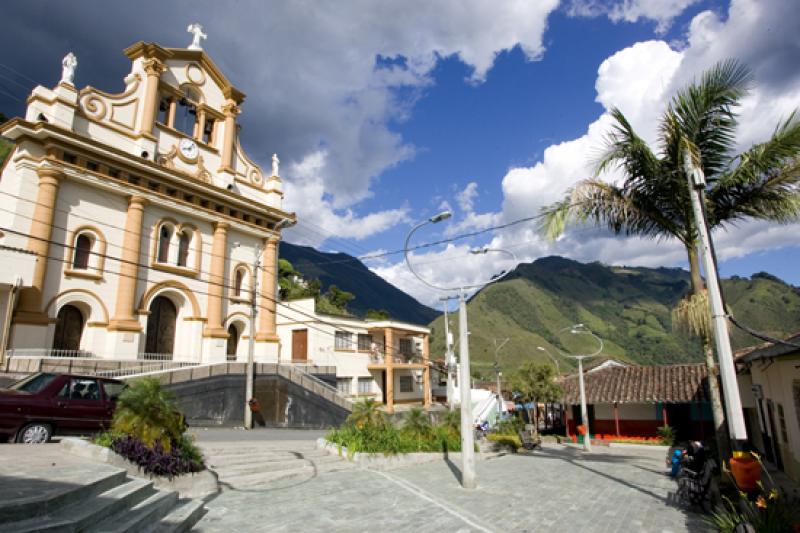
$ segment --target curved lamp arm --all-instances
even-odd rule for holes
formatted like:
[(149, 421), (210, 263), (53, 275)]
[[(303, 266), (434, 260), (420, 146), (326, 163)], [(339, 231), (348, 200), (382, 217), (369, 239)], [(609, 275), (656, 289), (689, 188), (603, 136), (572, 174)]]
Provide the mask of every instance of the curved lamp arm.
[(421, 282), (425, 285), (432, 288), (445, 291), (453, 290), (456, 288), (448, 288), (435, 285), (429, 282), (422, 277), (415, 271), (409, 258), (409, 243), (414, 233), (422, 227), (430, 223), (437, 223), (451, 217), (452, 213), (448, 211), (444, 211), (414, 226), (410, 231), (406, 237), (404, 245), (404, 258), (407, 266), (413, 275)]

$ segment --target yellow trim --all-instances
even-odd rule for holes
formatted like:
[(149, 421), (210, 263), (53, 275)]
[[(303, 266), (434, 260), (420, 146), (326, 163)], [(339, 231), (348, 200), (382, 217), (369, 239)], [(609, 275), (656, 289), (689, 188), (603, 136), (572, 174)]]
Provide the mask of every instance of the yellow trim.
[[(65, 263), (64, 274), (68, 277), (72, 276), (90, 279), (103, 279), (105, 261), (107, 246), (107, 241), (103, 232), (94, 225), (85, 224), (73, 229), (69, 234), (67, 242), (72, 243), (65, 248)], [(92, 256), (97, 257), (97, 267), (84, 269), (73, 269), (74, 259), (75, 241), (80, 234), (85, 232), (91, 234), (94, 238), (90, 252), (90, 262)]]
[(140, 300), (138, 311), (139, 314), (148, 313), (149, 304), (156, 293), (162, 289), (174, 289), (182, 293), (189, 301), (192, 307), (192, 316), (197, 317), (201, 315), (199, 304), (195, 295), (186, 285), (176, 280), (168, 280), (154, 284), (144, 292)]
[(93, 292), (87, 289), (79, 288), (72, 289), (69, 289), (62, 292), (51, 298), (45, 308), (44, 312), (50, 319), (50, 309), (58, 299), (66, 295), (75, 293), (86, 294), (94, 298), (102, 311), (104, 322), (108, 324), (109, 318), (108, 310), (102, 300)]

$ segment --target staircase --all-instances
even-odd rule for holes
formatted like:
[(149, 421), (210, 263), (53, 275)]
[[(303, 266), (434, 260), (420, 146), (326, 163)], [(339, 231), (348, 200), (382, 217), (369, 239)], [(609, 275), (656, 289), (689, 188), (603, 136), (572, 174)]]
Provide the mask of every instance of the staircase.
[(129, 477), (125, 471), (105, 464), (94, 463), (64, 454), (59, 445), (5, 445), (0, 463), (0, 477), (3, 481), (0, 491), (0, 530), (19, 532), (59, 531), (76, 532), (188, 532), (206, 512), (202, 500), (179, 500), (176, 492), (155, 490), (151, 481)]
[(325, 473), (355, 468), (355, 465), (342, 458), (317, 449), (314, 441), (279, 441), (257, 442), (241, 442), (209, 443), (200, 445), (209, 469), (217, 473), (221, 490), (258, 490), (290, 486)]

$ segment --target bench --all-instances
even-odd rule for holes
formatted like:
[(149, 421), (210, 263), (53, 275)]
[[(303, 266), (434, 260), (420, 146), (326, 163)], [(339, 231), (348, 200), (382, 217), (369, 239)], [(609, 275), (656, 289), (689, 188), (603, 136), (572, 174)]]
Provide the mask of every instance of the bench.
[(540, 435), (536, 432), (528, 430), (520, 430), (518, 433), (523, 448), (527, 450), (533, 450), (537, 448), (541, 449), (542, 440)]

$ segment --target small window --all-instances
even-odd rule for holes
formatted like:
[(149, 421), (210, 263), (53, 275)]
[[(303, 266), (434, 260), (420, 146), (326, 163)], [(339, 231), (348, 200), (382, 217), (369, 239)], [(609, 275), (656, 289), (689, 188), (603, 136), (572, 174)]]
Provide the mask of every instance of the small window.
[(343, 331), (335, 331), (335, 350), (353, 350), (352, 333)]
[(171, 98), (167, 96), (162, 96), (159, 102), (158, 114), (157, 121), (162, 124), (169, 126), (171, 126), (169, 123), (169, 112), (171, 104)]
[(76, 155), (66, 152), (64, 152), (63, 156), (63, 160), (67, 163), (72, 164), (76, 164), (77, 160), (77, 159)]
[(82, 233), (78, 235), (75, 243), (74, 254), (72, 266), (75, 269), (83, 270), (88, 269), (90, 252), (92, 247), (92, 239), (86, 234)]
[(372, 336), (368, 334), (358, 334), (358, 351), (370, 351), (372, 344)]
[(207, 117), (204, 126), (202, 137), (202, 141), (207, 144), (212, 144), (214, 139), (213, 138), (214, 126), (215, 122), (214, 119)]
[(372, 388), (373, 378), (367, 378), (359, 377), (358, 380), (358, 394), (368, 394), (372, 393)]
[(351, 378), (337, 378), (337, 389), (341, 394), (345, 395), (349, 395), (351, 392)]
[(413, 392), (414, 388), (414, 380), (412, 376), (403, 375), (399, 377), (400, 393), (408, 393)]
[(401, 338), (399, 342), (399, 350), (401, 354), (406, 355), (413, 355), (413, 339), (409, 338)]
[(244, 271), (241, 269), (237, 269), (235, 274), (234, 293), (235, 297), (240, 297), (242, 294), (242, 287), (244, 275)]
[(93, 171), (97, 171), (99, 167), (98, 163), (93, 161), (87, 161), (86, 166), (87, 170)]
[(113, 382), (103, 382), (103, 387), (105, 391), (106, 396), (109, 401), (116, 401), (122, 392), (126, 389), (127, 385), (123, 383)]
[(93, 379), (75, 378), (71, 380), (69, 398), (72, 400), (77, 400), (100, 401), (100, 394), (97, 381)]
[(170, 241), (171, 237), (171, 230), (165, 225), (161, 227), (159, 234), (159, 244), (158, 248), (157, 261), (163, 263), (168, 262)]
[(182, 231), (179, 237), (178, 256), (178, 260), (177, 262), (178, 266), (186, 267), (187, 265), (189, 251), (189, 247), (191, 238), (190, 234), (186, 231)]
[(109, 168), (107, 173), (110, 177), (115, 178), (119, 178), (120, 174), (120, 170), (115, 168)]
[(57, 377), (55, 374), (45, 373), (39, 373), (24, 379), (12, 385), (10, 389), (28, 392), (31, 393), (36, 393), (42, 390)]

